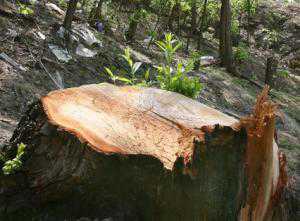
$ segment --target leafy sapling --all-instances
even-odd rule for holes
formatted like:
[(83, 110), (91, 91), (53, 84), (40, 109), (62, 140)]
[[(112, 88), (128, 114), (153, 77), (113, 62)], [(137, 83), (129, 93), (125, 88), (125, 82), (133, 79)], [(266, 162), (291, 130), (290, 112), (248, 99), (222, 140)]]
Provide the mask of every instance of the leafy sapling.
[(25, 5), (20, 3), (19, 1), (18, 4), (18, 12), (23, 15), (32, 15), (34, 12), (32, 9)]
[(132, 81), (130, 79), (123, 77), (118, 76), (113, 73), (112, 70), (106, 67), (105, 68), (105, 69), (110, 78), (113, 82), (115, 85), (117, 80), (118, 81), (128, 84), (132, 84)]
[(166, 35), (165, 33), (165, 37), (164, 41), (157, 41), (156, 44), (164, 53), (164, 55), (167, 65), (171, 65), (172, 62), (175, 54), (178, 49), (182, 46), (182, 43), (177, 41), (171, 33), (167, 33)]
[[(105, 70), (109, 76), (112, 81), (113, 81), (115, 85), (117, 80), (126, 84), (133, 85), (140, 85), (137, 83), (138, 79), (136, 78), (136, 74), (140, 68), (142, 64), (142, 62), (134, 62), (132, 58), (131, 57), (131, 53), (130, 48), (126, 48), (124, 51), (124, 54), (120, 55), (124, 58), (128, 65), (130, 70), (129, 74), (130, 76), (130, 78), (123, 77), (115, 75), (112, 71), (112, 70), (106, 67), (105, 66)], [(148, 70), (145, 74), (145, 77), (149, 78), (149, 72)], [(145, 78), (144, 82), (146, 80)]]
[(18, 146), (17, 153), (16, 157), (11, 160), (8, 160), (4, 162), (4, 167), (3, 165), (2, 170), (5, 175), (9, 175), (12, 174), (21, 168), (22, 164), (22, 163), (21, 159), (25, 152), (26, 145), (22, 143), (21, 142)]
[(135, 73), (136, 75), (136, 73), (139, 69), (142, 64), (142, 62), (136, 62), (134, 63), (131, 57), (131, 55), (130, 48), (126, 48), (124, 51), (124, 54), (122, 56), (127, 62), (130, 68), (130, 73), (131, 79), (136, 80)]
[(172, 69), (171, 65), (175, 55), (176, 51), (180, 48), (181, 44), (175, 39), (173, 39), (173, 34), (166, 34), (164, 42), (160, 41), (156, 43), (161, 50), (163, 51), (166, 62), (163, 64), (157, 67), (158, 73), (157, 79), (161, 88), (170, 91), (176, 92), (192, 98), (196, 98), (202, 88), (202, 86), (197, 78), (188, 76), (188, 72), (192, 71), (194, 67), (194, 59), (190, 59), (186, 65), (184, 66), (182, 62), (179, 62), (175, 70)]

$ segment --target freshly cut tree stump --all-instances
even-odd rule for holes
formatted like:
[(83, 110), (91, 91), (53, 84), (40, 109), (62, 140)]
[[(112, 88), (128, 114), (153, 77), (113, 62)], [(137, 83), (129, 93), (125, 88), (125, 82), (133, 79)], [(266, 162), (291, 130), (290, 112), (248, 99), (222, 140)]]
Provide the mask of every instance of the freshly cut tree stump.
[(275, 120), (275, 106), (267, 100), (267, 88), (259, 97), (252, 115), (239, 121), (220, 112), (176, 93), (150, 88), (119, 87), (106, 84), (90, 85), (52, 92), (30, 107), (27, 113), (21, 120), (11, 140), (11, 145), (1, 150), (9, 158), (13, 158), (19, 143), (27, 144), (26, 153), (22, 159), (23, 163), (22, 169), (9, 176), (0, 175), (0, 216), (6, 220), (57, 220), (75, 220), (81, 217), (88, 217), (101, 219), (111, 217), (115, 220), (173, 220), (177, 221), (228, 220), (249, 220), (256, 221), (271, 220), (287, 182), (284, 156), (280, 154), (274, 140)]

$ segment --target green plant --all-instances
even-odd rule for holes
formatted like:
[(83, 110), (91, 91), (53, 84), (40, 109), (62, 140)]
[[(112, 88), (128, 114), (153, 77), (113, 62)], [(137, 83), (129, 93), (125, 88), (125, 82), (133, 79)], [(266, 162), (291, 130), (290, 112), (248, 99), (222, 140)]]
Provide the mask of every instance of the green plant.
[(130, 48), (126, 48), (123, 55), (121, 55), (127, 62), (130, 68), (130, 75), (133, 80), (137, 80), (136, 79), (135, 75), (136, 73), (139, 69), (142, 64), (142, 62), (136, 62), (134, 63), (131, 57), (131, 55)]
[(180, 48), (182, 44), (175, 39), (172, 37), (174, 37), (171, 33), (167, 33), (166, 35), (165, 33), (165, 37), (164, 41), (156, 41), (156, 45), (164, 52), (164, 56), (166, 60), (167, 64), (167, 65), (171, 65), (171, 63), (173, 59), (175, 52)]
[(173, 34), (166, 34), (164, 43), (163, 41), (156, 42), (159, 47), (163, 51), (166, 63), (161, 65), (157, 67), (158, 73), (157, 79), (161, 88), (170, 91), (177, 92), (186, 96), (193, 98), (197, 97), (202, 88), (202, 86), (198, 80), (198, 79), (192, 77), (188, 77), (187, 73), (193, 69), (194, 65), (194, 59), (190, 59), (188, 63), (184, 66), (182, 62), (179, 62), (175, 71), (172, 69), (171, 64), (173, 60), (174, 55), (177, 50), (181, 45), (177, 41), (173, 39)]
[(5, 157), (1, 152), (0, 155), (0, 162), (5, 162)]
[(157, 78), (159, 82), (161, 88), (170, 91), (176, 92), (184, 95), (188, 97), (195, 98), (197, 97), (202, 88), (202, 86), (199, 81), (195, 78), (191, 78), (187, 76), (187, 73), (193, 69), (193, 66), (191, 62), (186, 66), (184, 67), (182, 63), (180, 61), (177, 65), (176, 71), (173, 72), (171, 67), (169, 66), (162, 66), (158, 67), (158, 74)]
[(19, 9), (18, 7), (18, 12), (21, 14), (26, 15), (30, 15), (34, 13), (34, 11), (32, 9), (25, 5), (20, 3), (18, 3)]
[(129, 85), (133, 84), (132, 80), (127, 78), (118, 76), (114, 74), (110, 68), (105, 67), (105, 70), (107, 74), (108, 74), (110, 78), (113, 82), (115, 85), (117, 80), (118, 81), (122, 82), (126, 84), (131, 84)]
[(278, 45), (279, 41), (281, 40), (282, 36), (279, 32), (275, 30), (271, 30), (264, 28), (262, 29), (262, 33), (264, 33), (263, 41), (264, 40), (266, 42), (266, 46), (271, 47), (271, 48), (277, 45)]
[(150, 69), (146, 69), (148, 70), (144, 73), (143, 80), (141, 82), (136, 84), (136, 86), (144, 87), (148, 87), (151, 86), (150, 75)]
[[(11, 160), (8, 160), (4, 162), (4, 167), (3, 165), (2, 170), (5, 175), (9, 175), (13, 173), (18, 170), (22, 166), (22, 162), (21, 159), (25, 152), (26, 145), (22, 143), (21, 142), (18, 146), (16, 157)], [(5, 157), (3, 156), (2, 157), (5, 161)]]
[(215, 22), (220, 20), (220, 12), (219, 14), (221, 6), (221, 5), (220, 1), (208, 1), (207, 4), (207, 17), (206, 22), (207, 20), (209, 24), (207, 25), (213, 25)]
[(258, 4), (258, 0), (244, 0), (242, 6), (245, 12), (248, 12), (246, 13), (250, 16), (254, 16), (257, 10)]
[(247, 80), (238, 78), (234, 78), (233, 81), (233, 83), (239, 85), (244, 88), (246, 88), (248, 86), (249, 82)]
[(234, 35), (240, 35), (240, 26), (239, 28), (240, 25), (238, 20), (237, 19), (233, 19), (231, 25), (231, 33)]
[(132, 85), (143, 86), (147, 86), (150, 84), (149, 81), (149, 76), (150, 72), (149, 68), (144, 74), (144, 77), (142, 81), (138, 83), (138, 80), (136, 76), (137, 71), (139, 70), (142, 64), (142, 62), (134, 62), (131, 57), (131, 53), (130, 48), (126, 48), (121, 56), (122, 57), (124, 58), (128, 65), (130, 70), (129, 72), (130, 78), (122, 77), (118, 75), (114, 74), (112, 70), (106, 67), (105, 66), (105, 70), (111, 79), (114, 83), (115, 84), (117, 80), (126, 84)]
[(68, 6), (68, 5), (67, 1), (63, 0), (59, 0), (59, 6), (63, 8), (67, 8)]
[(289, 71), (285, 69), (280, 69), (282, 70), (278, 70), (276, 74), (278, 77), (287, 78), (289, 77), (290, 72)]
[(238, 62), (242, 62), (248, 60), (250, 56), (249, 53), (248, 47), (244, 44), (240, 43), (238, 47), (235, 48), (234, 53), (235, 60)]
[(203, 53), (198, 51), (194, 51), (193, 53), (192, 51), (191, 58), (192, 60), (194, 65), (193, 70), (197, 71), (198, 70), (199, 70), (201, 63), (201, 57), (203, 54)]

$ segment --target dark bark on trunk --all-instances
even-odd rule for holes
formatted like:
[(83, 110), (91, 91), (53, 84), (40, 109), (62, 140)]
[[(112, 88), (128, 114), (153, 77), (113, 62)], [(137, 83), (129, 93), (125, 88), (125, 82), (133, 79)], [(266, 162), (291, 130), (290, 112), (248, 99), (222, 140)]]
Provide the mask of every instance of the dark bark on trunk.
[(67, 30), (71, 30), (72, 23), (73, 19), (75, 13), (78, 0), (70, 0), (68, 4), (68, 8), (65, 16), (64, 22), (63, 24), (65, 29)]
[(126, 40), (129, 41), (133, 41), (137, 30), (139, 19), (139, 12), (137, 11), (135, 11), (133, 17), (131, 18), (130, 19), (128, 30), (126, 32), (125, 37), (126, 35)]
[(274, 74), (275, 74), (277, 69), (278, 63), (277, 59), (276, 59), (273, 57), (268, 57), (267, 60), (265, 76), (265, 84), (270, 85), (268, 86), (273, 87), (273, 82)]
[(95, 17), (93, 18), (98, 19), (102, 19), (102, 8), (104, 1), (105, 0), (99, 0), (96, 10), (95, 15)]
[(200, 45), (203, 38), (203, 34), (205, 23), (206, 25), (207, 13), (207, 0), (204, 0), (203, 6), (203, 10), (201, 15), (202, 17), (201, 16), (201, 21), (200, 25), (199, 32), (197, 40), (197, 50), (200, 50)]
[(233, 61), (232, 47), (231, 32), (231, 11), (230, 0), (222, 0), (221, 12), (220, 21), (220, 47), (219, 51), (220, 51), (221, 66), (225, 67), (228, 72), (232, 73), (234, 72)]
[(95, 3), (94, 6), (90, 12), (89, 17), (89, 24), (93, 27), (97, 26), (96, 25), (96, 22), (100, 20), (104, 24), (105, 22), (105, 30), (108, 34), (110, 29), (109, 26), (109, 24), (104, 21), (102, 13), (103, 3), (106, 1), (104, 0), (99, 0), (98, 3)]
[(191, 38), (193, 38), (194, 34), (195, 35), (197, 30), (196, 26), (197, 22), (197, 4), (196, 0), (194, 0), (192, 1), (191, 12), (191, 27), (187, 36), (186, 48), (186, 52), (188, 55), (189, 51), (189, 47)]
[(171, 12), (169, 16), (168, 23), (168, 27), (171, 32), (175, 31), (174, 30), (173, 24), (175, 20), (178, 21), (179, 17), (180, 3), (177, 1), (173, 7), (172, 6)]
[(251, 0), (246, 0), (246, 5), (247, 3), (246, 9), (247, 7), (247, 13), (246, 11), (247, 15), (247, 28), (246, 26), (247, 34), (247, 41), (249, 48), (250, 46), (251, 39), (250, 28), (250, 21), (251, 13), (250, 9), (251, 5)]
[(197, 28), (196, 27), (198, 14), (197, 16), (197, 1), (195, 0), (192, 1), (191, 12), (191, 34), (193, 35), (197, 34), (196, 33)]

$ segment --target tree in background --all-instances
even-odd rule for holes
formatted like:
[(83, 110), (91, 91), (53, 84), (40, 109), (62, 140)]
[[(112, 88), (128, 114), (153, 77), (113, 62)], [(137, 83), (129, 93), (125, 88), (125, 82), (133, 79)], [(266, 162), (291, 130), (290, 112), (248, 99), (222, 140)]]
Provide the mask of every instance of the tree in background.
[(200, 50), (200, 44), (203, 37), (204, 26), (206, 25), (207, 15), (207, 6), (208, 0), (204, 0), (203, 5), (201, 16), (201, 21), (200, 25), (199, 30), (197, 41), (197, 50)]
[(194, 35), (196, 34), (197, 26), (196, 28), (197, 24), (197, 19), (198, 15), (197, 10), (198, 9), (197, 6), (197, 0), (192, 0), (191, 5), (191, 34)]
[(63, 25), (66, 30), (71, 30), (72, 22), (75, 12), (78, 1), (79, 0), (70, 0), (68, 4), (68, 6), (64, 21)]
[(106, 1), (104, 0), (99, 0), (99, 1), (94, 3), (94, 7), (91, 9), (89, 17), (90, 24), (94, 25), (95, 22), (100, 19), (101, 20), (103, 20), (103, 12), (102, 14), (103, 3)]
[(173, 25), (174, 21), (178, 21), (177, 22), (179, 25), (180, 13), (180, 0), (175, 0), (175, 2), (174, 2), (172, 7), (171, 8), (168, 21), (168, 27), (171, 32), (174, 32), (174, 28)]
[(231, 11), (230, 0), (222, 0), (221, 10), (220, 21), (220, 25), (219, 50), (221, 62), (221, 66), (225, 67), (228, 72), (232, 73), (234, 72), (233, 61), (232, 45), (231, 34)]
[(135, 36), (139, 21), (140, 21), (141, 17), (142, 17), (143, 9), (139, 8), (139, 5), (138, 8), (135, 9), (133, 13), (129, 18), (129, 26), (125, 34), (126, 40), (130, 41), (134, 40), (134, 36)]

